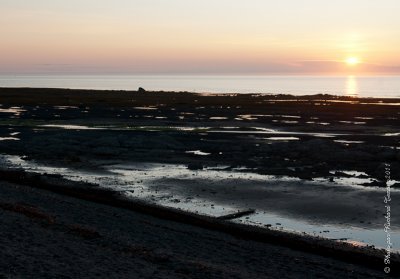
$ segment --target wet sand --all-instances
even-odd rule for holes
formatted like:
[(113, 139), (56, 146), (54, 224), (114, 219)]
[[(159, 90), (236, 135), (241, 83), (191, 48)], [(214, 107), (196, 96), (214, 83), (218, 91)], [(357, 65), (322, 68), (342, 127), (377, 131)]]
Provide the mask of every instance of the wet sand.
[[(288, 175), (308, 179), (321, 176), (330, 177), (331, 170), (352, 170), (365, 172), (374, 179), (383, 179), (382, 162), (391, 163), (393, 179), (400, 180), (399, 147), (400, 136), (399, 131), (400, 101), (396, 99), (360, 99), (322, 95), (303, 97), (280, 95), (219, 95), (159, 92), (92, 91), (45, 89), (9, 89), (1, 88), (0, 93), (2, 97), (0, 115), (0, 151), (39, 159), (56, 161), (61, 156), (63, 161), (75, 163), (90, 158), (144, 161), (149, 162), (190, 163), (198, 165), (208, 165), (244, 166), (262, 174)], [(199, 156), (188, 151), (200, 151), (210, 156)]]
[[(153, 193), (168, 192), (167, 200), (154, 198), (162, 204), (180, 203), (182, 198), (195, 197), (204, 199), (223, 207), (234, 201), (236, 209), (256, 208), (259, 212), (275, 213), (310, 222), (356, 227), (362, 229), (379, 229), (383, 222), (384, 164), (389, 163), (391, 168), (393, 197), (397, 199), (400, 176), (399, 129), (400, 101), (396, 99), (361, 99), (323, 95), (299, 97), (280, 95), (221, 95), (163, 92), (144, 92), (66, 90), (46, 89), (10, 89), (0, 88), (2, 99), (0, 109), (0, 153), (22, 156), (25, 160), (38, 162), (45, 165), (94, 172), (111, 171), (106, 166), (150, 163), (185, 166), (193, 172), (200, 174), (214, 168), (226, 172), (260, 175), (270, 175), (288, 177), (300, 181), (280, 183), (241, 178), (220, 180), (207, 179), (194, 175), (190, 178), (154, 177), (147, 186)], [(393, 229), (399, 230), (399, 218), (394, 207), (392, 219)], [(138, 191), (126, 188), (135, 196)]]
[[(72, 198), (33, 188), (4, 182), (0, 182), (0, 222), (2, 229), (0, 233), (0, 276), (6, 278), (279, 278), (386, 278), (382, 272), (328, 258), (269, 244), (243, 240), (229, 235), (152, 217), (126, 210)], [(13, 205), (4, 211), (4, 204)]]

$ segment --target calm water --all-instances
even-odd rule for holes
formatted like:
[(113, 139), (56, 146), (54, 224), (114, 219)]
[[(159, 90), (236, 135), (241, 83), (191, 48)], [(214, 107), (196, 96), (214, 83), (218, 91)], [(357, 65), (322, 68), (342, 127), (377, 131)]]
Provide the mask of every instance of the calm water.
[[(233, 185), (238, 188), (244, 188), (248, 187), (247, 181), (252, 180), (260, 186), (260, 182), (269, 188), (277, 187), (275, 191), (282, 191), (279, 185), (283, 185), (310, 189), (310, 183), (316, 189), (323, 187), (330, 188), (328, 182), (311, 182), (293, 178), (268, 176), (251, 173), (219, 170), (195, 171), (188, 170), (186, 166), (180, 165), (149, 164), (143, 163), (120, 164), (103, 166), (106, 172), (90, 172), (39, 164), (33, 161), (24, 161), (19, 156), (0, 155), (0, 164), (22, 168), (26, 170), (39, 173), (58, 174), (71, 181), (84, 181), (97, 184), (103, 187), (115, 190), (129, 198), (134, 198), (161, 205), (215, 217), (224, 215), (250, 208), (256, 209), (256, 214), (241, 218), (235, 221), (252, 225), (263, 226), (270, 223), (273, 229), (292, 231), (333, 239), (345, 239), (359, 245), (367, 244), (382, 248), (386, 246), (386, 235), (382, 225), (372, 226), (338, 224), (337, 220), (332, 222), (312, 221), (307, 219), (307, 215), (295, 217), (275, 212), (265, 212), (255, 198), (219, 200), (211, 198), (199, 197), (189, 189), (185, 192), (177, 193), (168, 181), (174, 185), (181, 183), (188, 185), (201, 185), (209, 190), (216, 190), (215, 185), (225, 184), (227, 180), (235, 181)], [(373, 189), (355, 188), (345, 179), (342, 184), (337, 185), (345, 195), (350, 194), (356, 195), (366, 191), (373, 191), (379, 197), (384, 196), (385, 189)], [(397, 223), (392, 222), (391, 237), (394, 251), (400, 251), (400, 231)], [(309, 195), (305, 193), (304, 198), (309, 199)], [(399, 190), (393, 190), (395, 194)], [(160, 183), (164, 186), (159, 188)], [(261, 203), (265, 202), (261, 198)], [(190, 199), (185, 198), (189, 195)]]
[(25, 75), (27, 76), (0, 76), (0, 87), (42, 87), (65, 88), (98, 89), (131, 90), (135, 90), (139, 87), (143, 87), (148, 90), (180, 91), (226, 93), (265, 93), (303, 95), (308, 95), (322, 93), (340, 95), (345, 95), (367, 97), (400, 97), (400, 76), (387, 76), (365, 77), (348, 76), (342, 77), (300, 76), (141, 76), (119, 75), (106, 75), (98, 76), (90, 75), (69, 76), (65, 75), (39, 76)]

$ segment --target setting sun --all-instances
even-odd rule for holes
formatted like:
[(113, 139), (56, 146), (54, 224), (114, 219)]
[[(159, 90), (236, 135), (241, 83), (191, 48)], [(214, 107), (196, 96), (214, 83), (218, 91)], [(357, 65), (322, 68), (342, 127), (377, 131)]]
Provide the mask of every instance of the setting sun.
[(0, 0), (0, 278), (82, 278), (228, 278), (321, 278), (394, 278), (400, 274), (400, 17), (400, 0), (277, 0), (205, 0), (199, 1), (177, 0)]
[(360, 60), (356, 57), (350, 57), (346, 59), (346, 63), (351, 66), (354, 66), (360, 63)]

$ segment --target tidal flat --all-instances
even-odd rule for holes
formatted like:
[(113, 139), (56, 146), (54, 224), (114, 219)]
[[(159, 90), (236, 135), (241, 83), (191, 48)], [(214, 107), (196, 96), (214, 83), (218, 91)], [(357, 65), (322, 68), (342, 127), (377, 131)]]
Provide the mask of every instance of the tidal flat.
[[(100, 188), (120, 193), (126, 198), (214, 218), (251, 210), (248, 215), (231, 219), (232, 223), (252, 226), (266, 230), (289, 232), (330, 240), (336, 243), (365, 248), (369, 251), (386, 247), (384, 198), (390, 185), (392, 199), (391, 232), (394, 252), (400, 250), (400, 133), (400, 100), (346, 97), (326, 95), (303, 96), (248, 94), (207, 94), (183, 92), (155, 92), (9, 88), (0, 88), (0, 161), (2, 170), (21, 170), (25, 172), (59, 176), (70, 181), (90, 183)], [(388, 165), (391, 178), (387, 182)]]

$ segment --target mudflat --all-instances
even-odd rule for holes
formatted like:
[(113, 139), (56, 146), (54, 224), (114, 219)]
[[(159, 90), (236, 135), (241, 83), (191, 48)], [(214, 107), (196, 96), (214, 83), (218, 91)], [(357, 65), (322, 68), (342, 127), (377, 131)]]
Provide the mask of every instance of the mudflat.
[[(238, 166), (247, 167), (261, 174), (283, 174), (308, 179), (319, 176), (330, 177), (332, 170), (351, 170), (363, 172), (376, 179), (375, 186), (384, 178), (383, 162), (391, 163), (392, 179), (400, 179), (399, 153), (397, 149), (400, 137), (399, 131), (400, 99), (362, 99), (324, 95), (307, 96), (232, 94), (200, 94), (168, 92), (102, 91), (80, 90), (0, 88), (1, 101), (0, 116), (0, 137), (11, 138), (17, 133), (19, 141), (2, 140), (0, 150), (9, 154), (20, 154), (37, 159), (50, 160), (62, 157), (64, 162), (73, 162), (93, 157), (110, 159), (178, 163), (191, 163), (196, 166), (217, 164), (232, 167)], [(209, 156), (199, 156), (192, 152), (198, 150)], [(347, 176), (339, 171), (332, 176)]]
[[(307, 223), (356, 228), (362, 231), (383, 230), (384, 214), (383, 197), (387, 189), (386, 172), (390, 167), (392, 204), (391, 226), (395, 236), (400, 227), (398, 211), (400, 163), (399, 140), (400, 99), (365, 99), (324, 95), (302, 96), (246, 94), (197, 94), (186, 92), (154, 92), (11, 88), (0, 88), (0, 152), (4, 155), (18, 157), (17, 165), (28, 172), (36, 165), (43, 166), (34, 171), (66, 176), (78, 180), (89, 177), (100, 186), (151, 202), (201, 213), (207, 212), (229, 214), (233, 210), (255, 209), (258, 217), (272, 213)], [(16, 166), (2, 159), (3, 170)], [(355, 266), (357, 276), (367, 278), (366, 274)], [(340, 269), (348, 265), (338, 261), (334, 265)], [(253, 221), (251, 216), (240, 218), (244, 222)], [(9, 204), (2, 214), (10, 215)], [(281, 225), (262, 223), (267, 228)], [(43, 195), (57, 195), (31, 189)], [(42, 209), (47, 202), (35, 204)], [(269, 244), (255, 244), (267, 248)], [(292, 275), (286, 267), (287, 277)], [(119, 225), (122, 231), (126, 222)], [(248, 274), (238, 278), (253, 277)], [(118, 222), (115, 218), (109, 221)]]

